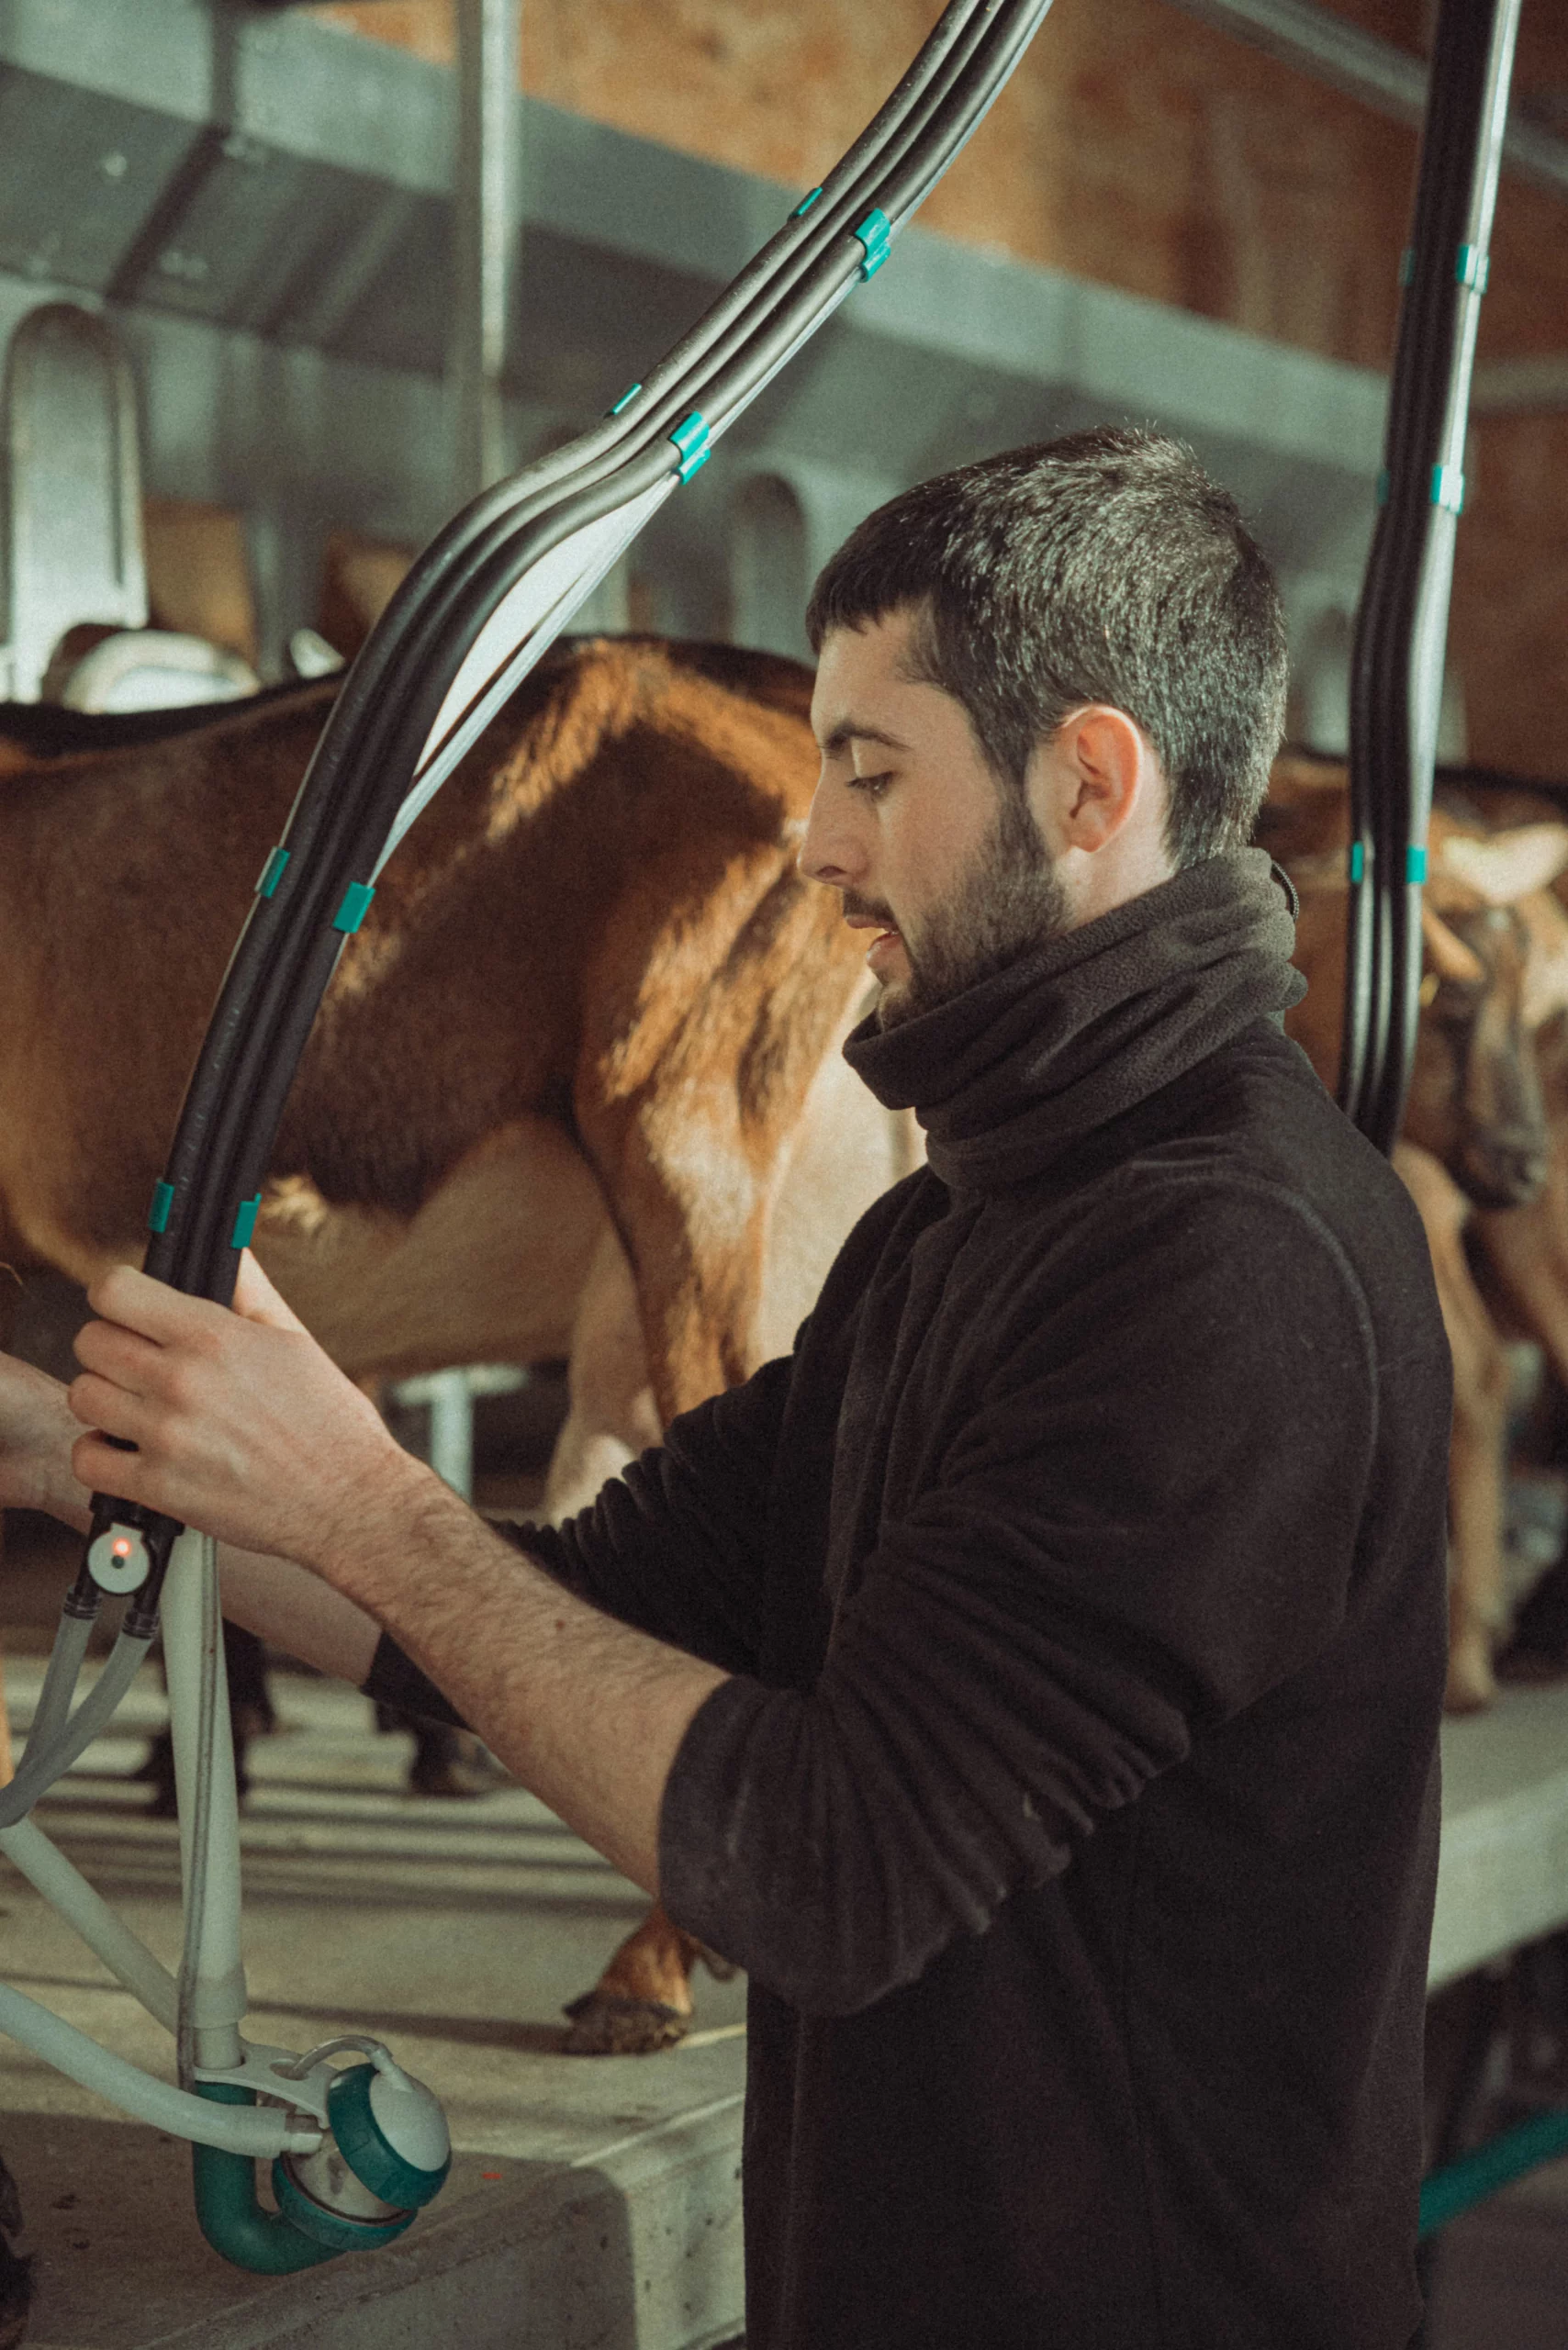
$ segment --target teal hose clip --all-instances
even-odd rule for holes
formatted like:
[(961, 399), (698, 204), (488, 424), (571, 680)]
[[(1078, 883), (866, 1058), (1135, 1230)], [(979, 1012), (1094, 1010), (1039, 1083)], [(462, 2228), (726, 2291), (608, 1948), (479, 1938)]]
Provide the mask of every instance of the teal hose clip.
[(683, 485), (706, 463), (711, 453), (709, 443), (709, 428), (700, 412), (693, 410), (667, 436), (679, 453), (678, 476)]
[(162, 1235), (167, 1230), (175, 1198), (174, 1187), (165, 1181), (161, 1180), (155, 1184), (147, 1221), (149, 1230), (155, 1235)]
[(1429, 493), (1431, 504), (1452, 513), (1457, 517), (1462, 512), (1466, 480), (1460, 466), (1440, 464), (1434, 466), (1431, 473)]
[(879, 272), (889, 257), (892, 232), (890, 221), (881, 209), (872, 209), (852, 232), (862, 246), (865, 257), (860, 269), (861, 280), (868, 280)]
[(374, 884), (355, 882), (348, 885), (330, 927), (350, 936), (358, 931), (375, 894)]
[(280, 845), (271, 849), (256, 884), (255, 894), (268, 901), (274, 896), (290, 858), (290, 852)]

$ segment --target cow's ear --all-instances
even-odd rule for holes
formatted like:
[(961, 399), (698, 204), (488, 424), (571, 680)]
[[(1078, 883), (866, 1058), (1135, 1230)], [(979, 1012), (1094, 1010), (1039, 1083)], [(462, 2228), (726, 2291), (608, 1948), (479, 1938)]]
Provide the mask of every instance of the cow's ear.
[(1479, 957), (1435, 912), (1428, 901), (1422, 900), (1421, 923), (1428, 961), (1439, 978), (1463, 985), (1475, 986), (1483, 984), (1487, 975)]
[(1453, 833), (1443, 841), (1437, 858), (1445, 873), (1473, 888), (1491, 906), (1504, 906), (1549, 885), (1568, 865), (1568, 826), (1550, 821), (1516, 827), (1484, 838)]

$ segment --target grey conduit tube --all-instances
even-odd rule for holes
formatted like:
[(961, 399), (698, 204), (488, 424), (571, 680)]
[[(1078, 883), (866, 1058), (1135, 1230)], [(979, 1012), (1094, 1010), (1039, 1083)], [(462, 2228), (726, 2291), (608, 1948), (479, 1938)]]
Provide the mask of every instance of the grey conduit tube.
[(270, 2158), (283, 2152), (311, 2153), (318, 2149), (324, 2134), (319, 2124), (296, 2122), (282, 2106), (254, 2107), (244, 2092), (245, 2111), (226, 2111), (230, 2099), (210, 2102), (205, 2087), (194, 2095), (157, 2079), (108, 2051), (39, 2003), (10, 1986), (0, 1983), (0, 2030), (71, 2079), (155, 2129), (254, 2160)]
[(58, 1736), (67, 1718), (94, 1624), (93, 1617), (70, 1613), (62, 1617), (28, 1737), (28, 1748), (44, 1753)]
[(68, 1771), (108, 1724), (149, 1651), (149, 1639), (122, 1631), (94, 1688), (77, 1708), (63, 1730), (42, 1751), (31, 1738), (15, 1779), (0, 1791), (0, 1829), (9, 1828), (24, 1818), (45, 1791)]
[(30, 1818), (0, 1830), (0, 1851), (73, 1927), (93, 1952), (160, 2023), (172, 2031), (176, 2028), (178, 2004), (176, 1980), (123, 1922)]

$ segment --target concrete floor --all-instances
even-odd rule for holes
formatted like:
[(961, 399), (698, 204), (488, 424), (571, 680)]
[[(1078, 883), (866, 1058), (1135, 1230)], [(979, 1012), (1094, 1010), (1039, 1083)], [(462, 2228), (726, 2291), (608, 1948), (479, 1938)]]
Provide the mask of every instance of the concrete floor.
[[(406, 1796), (407, 1738), (375, 1735), (366, 1701), (333, 1684), (282, 1673), (274, 1683), (283, 1729), (251, 1750), (254, 1788), (243, 1822), (251, 2036), (302, 2050), (344, 2028), (374, 2031), (443, 2098), (457, 2154), (449, 2188), (398, 2246), (274, 2282), (230, 2269), (205, 2245), (193, 2221), (185, 2147), (122, 2120), (9, 2042), (0, 2041), (5, 2155), (19, 2185), (41, 2284), (29, 2341), (39, 2350), (259, 2350), (273, 2344), (348, 2350), (514, 2344), (518, 2350), (688, 2350), (734, 2336), (740, 2322), (739, 2104), (744, 2071), (744, 1986), (700, 1981), (699, 2028), (679, 2049), (654, 2059), (579, 2059), (562, 2054), (561, 2003), (588, 1986), (645, 1906), (642, 1897), (531, 1797), (512, 1785), (464, 1804)], [(116, 1724), (37, 1817), (165, 1962), (178, 1958), (176, 1829), (149, 1817), (131, 1772), (164, 1707), (150, 1671)], [(27, 1886), (6, 1871), (0, 1882), (6, 1979), (129, 2057), (168, 2074), (169, 2042)], [(41, 1659), (10, 1659), (6, 1679), (17, 1718), (25, 1723), (41, 1674)]]

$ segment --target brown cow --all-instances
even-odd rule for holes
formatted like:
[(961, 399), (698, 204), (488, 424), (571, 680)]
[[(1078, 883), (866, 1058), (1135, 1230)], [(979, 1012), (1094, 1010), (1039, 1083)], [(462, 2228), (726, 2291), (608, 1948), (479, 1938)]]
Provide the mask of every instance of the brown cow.
[[(1450, 1563), (1449, 1708), (1473, 1711), (1495, 1695), (1491, 1659), (1503, 1596), (1504, 1442), (1509, 1377), (1503, 1343), (1472, 1274), (1463, 1238), (1479, 1204), (1502, 1213), (1476, 1219), (1476, 1229), (1539, 1217), (1531, 1206), (1553, 1165), (1534, 1040), (1568, 1002), (1568, 921), (1548, 886), (1568, 863), (1568, 828), (1541, 802), (1441, 792), (1432, 816), (1429, 881), (1423, 906), (1424, 1009), (1406, 1124), (1393, 1159), (1423, 1218), (1454, 1365), (1455, 1402), (1450, 1463)], [(1307, 999), (1286, 1021), (1328, 1085), (1337, 1079), (1342, 1013), (1349, 805), (1343, 765), (1297, 756), (1280, 760), (1260, 834), (1303, 893), (1297, 958), (1315, 979)]]
[[(851, 1221), (916, 1158), (909, 1122), (890, 1120), (850, 1076), (835, 1051), (865, 984), (860, 949), (829, 895), (800, 881), (793, 858), (815, 777), (807, 671), (761, 655), (627, 640), (560, 648), (496, 721), (398, 852), (328, 994), (287, 1107), (255, 1244), (268, 1270), (344, 1369), (363, 1379), (480, 1360), (569, 1359), (572, 1408), (546, 1497), (556, 1511), (581, 1500), (667, 1420), (785, 1346)], [(147, 1203), (225, 958), (331, 698), (316, 687), (148, 744), (39, 762), (40, 718), (19, 719), (0, 814), (0, 1258), (86, 1279), (142, 1250)], [(622, 2031), (627, 2000), (651, 2002), (656, 2036), (679, 2031), (694, 1946), (656, 1917), (618, 1958), (583, 2038)]]
[[(547, 1496), (557, 1510), (583, 1498), (672, 1415), (783, 1344), (855, 1210), (910, 1162), (834, 1052), (859, 987), (859, 962), (829, 900), (795, 881), (790, 851), (812, 787), (806, 672), (758, 656), (633, 643), (564, 650), (519, 696), (398, 853), (324, 1007), (285, 1122), (257, 1242), (268, 1268), (336, 1357), (359, 1376), (570, 1352), (573, 1407)], [(0, 1248), (83, 1277), (140, 1249), (141, 1216), (222, 957), (330, 697), (318, 688), (145, 747), (39, 765), (37, 740), (14, 753), (0, 888), (13, 890), (8, 985), (0, 985), (0, 1075), (13, 1110), (0, 1135)], [(687, 2013), (692, 1945), (658, 1919), (625, 1948), (601, 1986), (611, 2031), (625, 1999)], [(1444, 1048), (1427, 1089), (1435, 1145), (1462, 1157), (1486, 1148), (1482, 1087), (1452, 1088), (1475, 1059)], [(1303, 951), (1327, 967), (1304, 1012), (1308, 1024), (1335, 990), (1333, 937), (1307, 909)], [(140, 983), (116, 986), (112, 944), (144, 923), (122, 956)], [(149, 938), (175, 957), (153, 990)], [(1327, 804), (1316, 769), (1309, 829)], [(167, 906), (186, 916), (188, 936), (169, 934)]]

